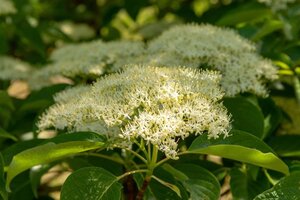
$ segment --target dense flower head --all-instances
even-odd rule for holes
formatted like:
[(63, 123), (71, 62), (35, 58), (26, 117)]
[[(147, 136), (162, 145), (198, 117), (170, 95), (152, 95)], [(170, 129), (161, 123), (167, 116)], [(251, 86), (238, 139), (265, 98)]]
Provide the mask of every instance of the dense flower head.
[(106, 73), (113, 71), (121, 66), (125, 64), (129, 64), (131, 59), (135, 56), (143, 53), (144, 49), (144, 45), (142, 42), (126, 41), (122, 41), (104, 42), (100, 40), (95, 40), (97, 41), (85, 42), (76, 44), (72, 44), (62, 47), (58, 49), (53, 52), (50, 58), (52, 63), (38, 71), (34, 74), (30, 81), (30, 84), (33, 89), (38, 89), (51, 83), (46, 81), (47, 80), (56, 75), (61, 75), (69, 78), (82, 77), (86, 78), (91, 77), (98, 77)]
[(83, 95), (84, 95), (89, 92), (90, 86), (91, 85), (77, 85), (74, 87), (68, 88), (54, 95), (54, 101), (57, 103), (66, 103), (70, 101), (75, 98), (77, 98)]
[(0, 56), (0, 80), (9, 80), (24, 79), (28, 78), (29, 74), (32, 70), (29, 64), (16, 58), (8, 56)]
[(0, 0), (0, 16), (2, 15), (13, 14), (17, 12), (17, 11), (12, 1), (10, 0)]
[(274, 11), (276, 12), (277, 11), (284, 10), (288, 8), (288, 4), (291, 3), (293, 3), (297, 1), (295, 0), (258, 0), (258, 2), (263, 3), (268, 6)]
[(268, 95), (265, 86), (265, 80), (272, 80), (277, 78), (276, 69), (269, 60), (263, 58), (257, 54), (255, 45), (232, 30), (227, 28), (222, 28), (210, 25), (197, 25), (191, 24), (189, 25), (178, 25), (164, 32), (157, 38), (151, 41), (148, 46), (148, 51), (143, 63), (159, 66), (174, 66), (174, 64), (182, 65), (195, 68), (208, 68), (220, 71), (222, 75), (221, 85), (225, 90), (227, 96), (233, 96), (239, 93), (246, 92), (251, 92), (255, 94), (263, 96)]
[[(134, 65), (125, 67), (122, 72), (109, 75), (99, 80), (93, 85), (78, 89), (71, 89), (65, 93), (62, 93), (56, 97), (57, 103), (48, 110), (41, 118), (38, 124), (40, 129), (45, 129), (53, 127), (57, 129), (67, 129), (71, 131), (92, 131), (106, 135), (116, 143), (126, 141), (129, 146), (134, 139), (140, 138), (155, 145), (169, 157), (175, 159), (177, 156), (177, 140), (186, 138), (191, 134), (198, 134), (207, 133), (209, 138), (217, 138), (222, 135), (227, 137), (230, 124), (230, 119), (224, 106), (219, 101), (223, 96), (222, 90), (219, 86), (220, 74), (213, 71), (201, 71), (196, 69), (186, 68), (150, 67)], [(80, 90), (82, 95), (78, 95)]]

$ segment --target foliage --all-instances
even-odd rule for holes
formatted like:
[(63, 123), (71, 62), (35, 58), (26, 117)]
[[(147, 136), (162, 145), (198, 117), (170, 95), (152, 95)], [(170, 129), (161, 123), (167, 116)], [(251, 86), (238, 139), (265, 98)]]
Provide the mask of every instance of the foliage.
[[(297, 200), (300, 196), (300, 127), (300, 45), (300, 0), (176, 0), (99, 0), (95, 1), (59, 0), (0, 0), (0, 199), (8, 200), (57, 199), (212, 199), (278, 199)], [(57, 183), (56, 176), (62, 180)]]

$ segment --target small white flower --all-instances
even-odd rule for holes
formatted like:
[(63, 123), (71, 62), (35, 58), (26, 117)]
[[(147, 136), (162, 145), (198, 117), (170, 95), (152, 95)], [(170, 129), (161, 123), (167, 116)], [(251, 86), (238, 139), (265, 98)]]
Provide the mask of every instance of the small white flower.
[[(135, 66), (128, 66), (124, 68), (123, 72), (110, 75), (99, 80), (92, 86), (88, 86), (83, 88), (71, 89), (56, 96), (57, 103), (49, 109), (41, 118), (38, 124), (40, 129), (44, 129), (52, 127), (59, 129), (67, 128), (72, 131), (92, 131), (102, 134), (107, 135), (112, 142), (116, 145), (120, 142), (124, 145), (124, 139), (126, 139), (129, 147), (133, 138), (142, 138), (146, 141), (158, 146), (169, 158), (177, 159), (177, 142), (178, 138), (184, 139), (191, 134), (200, 134), (207, 132), (209, 138), (218, 138), (220, 135), (227, 136), (230, 125), (230, 119), (224, 106), (218, 102), (223, 96), (223, 92), (219, 86), (220, 76), (217, 72), (209, 71), (200, 71), (195, 69), (185, 68), (175, 68)], [(78, 95), (82, 89), (83, 89), (82, 95)]]

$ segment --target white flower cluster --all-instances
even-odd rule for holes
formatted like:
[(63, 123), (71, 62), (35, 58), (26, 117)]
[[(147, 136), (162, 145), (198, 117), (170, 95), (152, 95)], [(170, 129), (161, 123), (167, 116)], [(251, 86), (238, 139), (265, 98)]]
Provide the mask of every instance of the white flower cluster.
[(197, 25), (192, 24), (188, 25), (182, 25), (176, 26), (164, 32), (160, 36), (149, 43), (147, 51), (147, 55), (144, 60), (139, 58), (137, 62), (141, 62), (145, 64), (149, 64), (157, 66), (178, 66), (183, 65), (187, 67), (199, 68), (207, 68), (220, 71), (222, 75), (221, 85), (226, 91), (226, 96), (233, 96), (239, 93), (246, 92), (251, 92), (258, 95), (264, 96), (268, 93), (264, 85), (265, 80), (272, 80), (277, 78), (276, 69), (269, 60), (264, 59), (257, 54), (255, 45), (246, 39), (241, 37), (234, 31), (230, 29), (217, 27), (210, 25)]
[(121, 141), (127, 141), (127, 145), (131, 144), (132, 140), (140, 138), (155, 145), (169, 157), (173, 159), (177, 159), (177, 140), (186, 138), (191, 134), (200, 134), (207, 132), (209, 138), (217, 138), (221, 136), (227, 137), (230, 126), (230, 119), (224, 106), (218, 101), (223, 97), (223, 93), (219, 85), (220, 76), (217, 72), (209, 71), (200, 71), (196, 69), (184, 68), (148, 67), (135, 65), (125, 67), (122, 72), (109, 75), (97, 81), (94, 85), (70, 90), (55, 97), (57, 103), (48, 110), (40, 119), (38, 126), (41, 130), (53, 127), (57, 129), (67, 129), (71, 131), (93, 131), (98, 133), (107, 135), (115, 144)]
[(27, 79), (29, 75), (29, 71), (30, 73), (32, 70), (29, 64), (26, 63), (16, 58), (8, 56), (0, 56), (0, 80), (10, 80), (23, 79)]
[(38, 89), (51, 83), (46, 81), (51, 77), (57, 75), (61, 75), (73, 79), (77, 77), (83, 79), (94, 78), (120, 70), (124, 65), (131, 64), (140, 64), (154, 66), (159, 66), (178, 67), (182, 66), (196, 68), (207, 68), (220, 71), (222, 75), (221, 85), (225, 90), (227, 96), (233, 96), (240, 93), (249, 92), (262, 96), (267, 96), (267, 90), (264, 83), (268, 80), (273, 80), (277, 78), (277, 71), (270, 61), (261, 57), (257, 54), (255, 45), (232, 30), (208, 25), (180, 25), (170, 29), (157, 38), (151, 41), (146, 49), (142, 42), (121, 41), (109, 42), (106, 43), (99, 40), (95, 41), (70, 45), (61, 48), (53, 52), (51, 56), (52, 64), (36, 72), (30, 79), (30, 84), (32, 89)]
[(98, 77), (106, 73), (110, 73), (115, 68), (117, 69), (126, 64), (129, 64), (131, 59), (140, 54), (144, 52), (144, 44), (141, 42), (126, 41), (122, 41), (104, 42), (100, 40), (90, 42), (86, 42), (77, 44), (68, 45), (58, 49), (52, 53), (51, 57), (52, 63), (38, 71), (33, 75), (29, 81), (30, 85), (32, 89), (38, 89), (42, 87), (50, 84), (50, 78), (57, 75), (61, 75), (70, 78), (80, 77), (85, 78), (94, 77)]
[(263, 3), (268, 6), (274, 11), (276, 12), (277, 11), (284, 10), (288, 8), (288, 5), (287, 4), (296, 2), (296, 0), (258, 0), (258, 2)]
[(12, 1), (10, 0), (0, 0), (0, 16), (2, 15), (13, 14), (17, 12), (17, 11)]

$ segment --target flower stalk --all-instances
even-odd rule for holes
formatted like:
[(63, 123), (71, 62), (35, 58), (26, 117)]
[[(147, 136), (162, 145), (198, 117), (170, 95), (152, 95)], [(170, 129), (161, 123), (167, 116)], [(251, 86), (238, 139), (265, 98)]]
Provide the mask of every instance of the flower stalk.
[[(156, 145), (153, 145), (152, 151), (151, 155), (152, 155), (151, 159), (149, 161), (148, 166), (148, 170), (147, 172), (141, 188), (140, 189), (137, 195), (136, 200), (142, 200), (145, 192), (148, 186), (149, 185), (152, 178), (153, 172), (156, 166), (157, 159), (158, 153), (158, 149)], [(150, 151), (151, 149), (151, 147), (149, 143), (148, 148)]]

